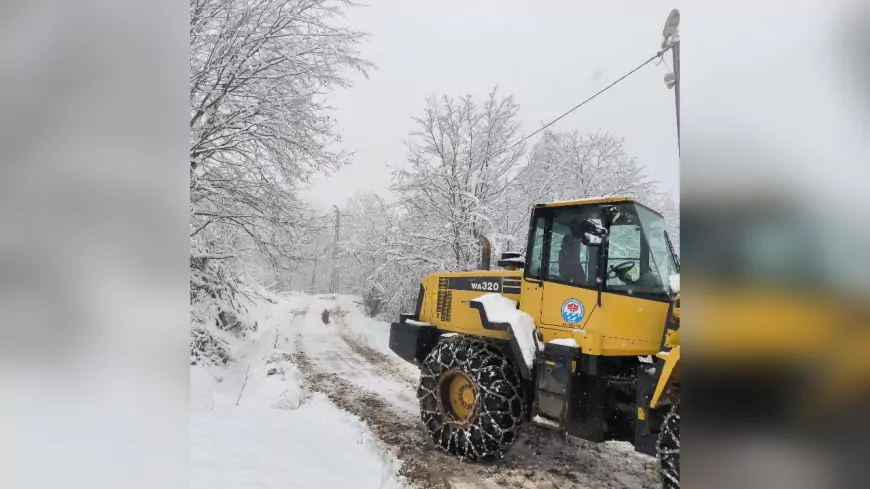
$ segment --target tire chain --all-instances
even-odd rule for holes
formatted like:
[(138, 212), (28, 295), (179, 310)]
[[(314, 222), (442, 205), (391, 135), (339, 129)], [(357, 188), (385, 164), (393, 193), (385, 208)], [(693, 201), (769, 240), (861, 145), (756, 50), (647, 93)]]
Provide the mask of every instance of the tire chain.
[[(457, 336), (441, 340), (427, 357), (421, 369), (421, 378), (417, 394), (420, 402), (422, 420), (436, 446), (462, 460), (475, 461), (502, 457), (513, 443), (526, 415), (525, 399), (520, 374), (513, 362), (499, 347), (489, 341), (473, 337)], [(478, 394), (474, 401), (478, 410), (476, 419), (466, 428), (458, 427), (447, 423), (439, 412), (436, 390), (441, 373), (455, 369), (462, 370), (474, 381)]]
[(666, 416), (656, 445), (657, 452), (660, 463), (660, 472), (664, 489), (680, 489), (680, 447), (679, 428), (680, 424), (679, 403), (675, 403)]

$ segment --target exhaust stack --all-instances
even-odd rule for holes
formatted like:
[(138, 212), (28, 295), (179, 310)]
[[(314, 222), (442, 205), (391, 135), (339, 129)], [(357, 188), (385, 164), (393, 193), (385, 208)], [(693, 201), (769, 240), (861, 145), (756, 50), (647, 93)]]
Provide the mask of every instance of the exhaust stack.
[(478, 237), (480, 244), (481, 251), (480, 264), (480, 270), (490, 270), (490, 266), (491, 250), (490, 242), (487, 237), (481, 234)]

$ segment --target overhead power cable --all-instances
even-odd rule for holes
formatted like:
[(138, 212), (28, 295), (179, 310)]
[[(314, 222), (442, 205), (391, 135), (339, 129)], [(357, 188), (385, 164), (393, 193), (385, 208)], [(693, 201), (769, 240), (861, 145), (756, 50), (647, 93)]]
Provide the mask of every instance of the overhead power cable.
[(512, 147), (521, 144), (540, 132), (551, 126), (574, 111), (578, 109), (636, 72), (653, 61), (658, 58), (662, 58), (665, 52), (666, 52), (673, 46), (667, 46), (645, 61), (630, 71), (596, 93), (583, 101), (555, 119), (540, 128), (513, 145)]

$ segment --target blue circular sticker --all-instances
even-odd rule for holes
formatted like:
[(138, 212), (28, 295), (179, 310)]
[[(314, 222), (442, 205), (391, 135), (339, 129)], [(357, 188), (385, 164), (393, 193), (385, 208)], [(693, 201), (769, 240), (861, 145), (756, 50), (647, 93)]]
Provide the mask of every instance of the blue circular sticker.
[(583, 319), (585, 312), (583, 304), (577, 299), (572, 298), (567, 300), (562, 304), (561, 311), (562, 318), (568, 323), (572, 325), (578, 323)]

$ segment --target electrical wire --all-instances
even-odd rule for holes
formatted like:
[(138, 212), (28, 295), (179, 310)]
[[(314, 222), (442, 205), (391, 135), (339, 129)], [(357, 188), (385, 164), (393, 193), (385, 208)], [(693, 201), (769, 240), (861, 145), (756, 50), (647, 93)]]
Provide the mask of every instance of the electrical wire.
[(659, 57), (663, 59), (664, 53), (668, 51), (672, 46), (668, 46), (660, 51), (621, 77), (580, 103), (558, 117), (540, 128), (522, 139), (518, 142), (511, 146), (512, 147), (518, 146), (540, 132), (551, 126), (574, 111), (578, 109), (636, 72)]

